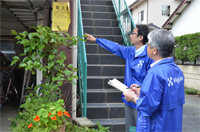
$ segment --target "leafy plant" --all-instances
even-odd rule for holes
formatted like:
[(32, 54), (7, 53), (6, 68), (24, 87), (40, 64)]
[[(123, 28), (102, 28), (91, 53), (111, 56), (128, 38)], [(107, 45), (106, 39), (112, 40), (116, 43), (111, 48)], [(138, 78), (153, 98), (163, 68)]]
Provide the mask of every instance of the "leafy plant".
[(194, 65), (196, 65), (196, 61), (199, 60), (200, 60), (200, 33), (193, 33), (195, 34), (190, 34), (179, 36), (181, 37), (176, 37), (175, 40), (176, 40), (175, 51), (174, 55), (177, 60), (181, 60), (183, 65), (184, 63), (184, 62), (189, 60), (190, 62), (194, 62)]
[(185, 94), (192, 95), (196, 95), (197, 94), (197, 90), (195, 89), (185, 89)]
[[(58, 32), (52, 31), (50, 27), (45, 27), (40, 26), (36, 27), (32, 27), (37, 31), (35, 32), (29, 33), (25, 31), (21, 33), (17, 33), (16, 31), (12, 30), (12, 34), (16, 35), (16, 39), (18, 40), (17, 44), (22, 44), (24, 48), (24, 52), (18, 56), (13, 57), (13, 62), (10, 64), (13, 65), (19, 61), (19, 67), (25, 68), (25, 70), (30, 70), (34, 75), (37, 70), (42, 71), (43, 83), (35, 86), (34, 88), (34, 92), (28, 95), (24, 104), (19, 107), (25, 110), (18, 113), (18, 116), (14, 119), (12, 121), (10, 128), (11, 131), (29, 131), (33, 128), (34, 131), (40, 130), (41, 131), (45, 131), (54, 129), (55, 130), (66, 120), (61, 117), (62, 120), (58, 120), (57, 128), (51, 119), (47, 117), (50, 112), (53, 114), (49, 116), (56, 116), (55, 114), (59, 111), (64, 112), (64, 108), (60, 108), (63, 106), (63, 101), (58, 99), (62, 97), (60, 87), (65, 83), (74, 83), (73, 80), (79, 78), (73, 74), (78, 70), (71, 64), (66, 65), (66, 61), (65, 49), (71, 47), (69, 46), (75, 45), (80, 41), (85, 41), (84, 39), (80, 39), (76, 36), (72, 37), (66, 32), (60, 31)], [(41, 117), (40, 123), (32, 122), (36, 115)], [(36, 91), (41, 88), (40, 93), (41, 94), (37, 94)], [(21, 56), (24, 59), (20, 59)], [(49, 110), (53, 110), (52, 112)]]

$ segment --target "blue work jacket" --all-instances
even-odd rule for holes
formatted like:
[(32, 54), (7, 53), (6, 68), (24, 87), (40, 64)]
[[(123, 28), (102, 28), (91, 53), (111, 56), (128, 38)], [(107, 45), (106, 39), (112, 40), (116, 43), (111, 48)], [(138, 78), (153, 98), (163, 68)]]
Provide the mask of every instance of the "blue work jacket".
[(167, 58), (160, 61), (153, 66), (148, 72), (148, 73), (143, 82), (140, 93), (140, 97), (136, 102), (136, 108), (138, 111), (138, 117), (136, 131), (139, 132), (144, 132), (155, 131), (159, 132), (174, 131), (172, 132), (182, 131), (182, 126), (183, 106), (184, 102), (185, 104), (184, 85), (184, 76), (181, 70), (174, 62), (173, 58)]
[[(136, 57), (135, 56), (135, 50), (136, 50), (135, 46), (128, 47), (126, 46), (119, 45), (119, 44), (105, 39), (101, 39), (97, 38), (96, 41), (97, 44), (102, 47), (116, 55), (125, 60), (125, 69), (124, 80), (124, 84), (129, 87), (133, 84), (136, 84), (141, 85), (145, 77), (148, 70), (149, 70), (150, 66), (154, 61), (148, 57), (147, 52), (147, 45), (145, 48), (143, 52)], [(133, 108), (135, 108), (136, 107), (134, 103), (126, 101), (123, 94), (122, 94), (121, 98), (124, 103)]]

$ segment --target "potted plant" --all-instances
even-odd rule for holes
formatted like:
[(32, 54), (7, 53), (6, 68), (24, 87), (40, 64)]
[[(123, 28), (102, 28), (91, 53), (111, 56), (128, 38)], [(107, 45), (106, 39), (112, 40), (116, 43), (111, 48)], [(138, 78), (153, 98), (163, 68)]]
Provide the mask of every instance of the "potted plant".
[[(13, 65), (18, 62), (20, 62), (18, 66), (26, 69), (24, 70), (28, 70), (35, 74), (37, 70), (41, 71), (44, 79), (43, 83), (35, 86), (34, 88), (28, 88), (37, 91), (40, 87), (40, 95), (35, 92), (28, 95), (24, 104), (19, 107), (25, 109), (21, 112), (19, 112), (17, 118), (13, 119), (10, 128), (11, 131), (30, 131), (31, 129), (34, 131), (53, 131), (58, 129), (64, 125), (66, 125), (66, 122), (71, 115), (65, 110), (64, 100), (62, 98), (61, 91), (60, 87), (65, 83), (76, 83), (72, 80), (79, 78), (73, 74), (78, 70), (71, 64), (65, 64), (66, 60), (66, 55), (63, 49), (68, 48), (73, 45), (77, 45), (78, 40), (83, 41), (85, 40), (80, 39), (76, 36), (72, 37), (66, 32), (60, 31), (58, 32), (52, 31), (50, 27), (45, 27), (40, 26), (36, 27), (32, 27), (37, 31), (29, 33), (25, 31), (21, 33), (17, 33), (16, 31), (12, 30), (12, 34), (16, 35), (16, 39), (18, 40), (17, 44), (22, 44), (24, 48), (24, 53), (22, 53), (18, 56), (13, 57), (13, 62), (10, 64)], [(23, 57), (23, 59), (19, 58)], [(68, 113), (66, 117), (66, 113)]]

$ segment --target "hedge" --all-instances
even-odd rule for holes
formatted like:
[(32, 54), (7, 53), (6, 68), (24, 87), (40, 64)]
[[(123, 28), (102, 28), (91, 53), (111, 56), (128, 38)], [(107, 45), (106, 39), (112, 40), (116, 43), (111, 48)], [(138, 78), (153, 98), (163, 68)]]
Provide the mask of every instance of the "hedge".
[(200, 60), (200, 34), (199, 32), (197, 33), (184, 35), (176, 37), (175, 38), (176, 43), (174, 53), (174, 58), (177, 60), (181, 60), (183, 65), (185, 61), (195, 62), (194, 63), (194, 65), (196, 65), (196, 61), (199, 60)]

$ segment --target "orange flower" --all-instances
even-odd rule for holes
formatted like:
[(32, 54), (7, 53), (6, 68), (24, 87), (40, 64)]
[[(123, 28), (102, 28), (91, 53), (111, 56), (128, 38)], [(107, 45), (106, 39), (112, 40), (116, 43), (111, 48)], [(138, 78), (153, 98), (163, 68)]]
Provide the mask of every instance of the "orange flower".
[(58, 116), (62, 116), (63, 115), (62, 111), (59, 111), (57, 114)]
[(55, 116), (50, 119), (52, 120), (56, 120), (56, 116)]
[(70, 112), (66, 112), (66, 110), (64, 113), (66, 116), (71, 117), (69, 113)]
[(34, 121), (39, 121), (40, 120), (40, 116), (37, 116), (36, 114)]
[(32, 123), (31, 122), (28, 126), (28, 128), (33, 127)]
[(52, 114), (50, 113), (47, 115), (50, 116)]

